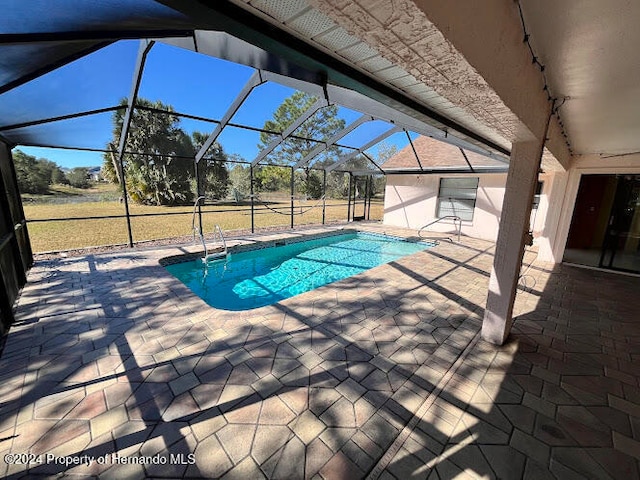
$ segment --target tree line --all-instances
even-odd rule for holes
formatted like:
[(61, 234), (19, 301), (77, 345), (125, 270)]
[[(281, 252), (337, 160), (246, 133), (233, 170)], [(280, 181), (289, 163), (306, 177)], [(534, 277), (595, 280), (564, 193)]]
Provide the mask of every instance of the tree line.
[(66, 173), (54, 162), (44, 158), (39, 158), (25, 153), (20, 150), (15, 150), (12, 155), (19, 189), (21, 193), (40, 194), (44, 194), (48, 193), (51, 186), (55, 184), (66, 185), (70, 185), (77, 188), (88, 188), (92, 185), (89, 179), (89, 170), (84, 167), (76, 167)]

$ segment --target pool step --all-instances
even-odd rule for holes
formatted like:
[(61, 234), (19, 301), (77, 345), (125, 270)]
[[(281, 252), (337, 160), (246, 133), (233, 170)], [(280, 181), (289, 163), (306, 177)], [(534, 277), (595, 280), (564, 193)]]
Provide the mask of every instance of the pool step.
[(217, 260), (226, 259), (229, 255), (229, 254), (225, 249), (224, 251), (211, 253), (207, 254), (206, 256), (202, 258), (203, 262), (207, 263), (208, 262)]

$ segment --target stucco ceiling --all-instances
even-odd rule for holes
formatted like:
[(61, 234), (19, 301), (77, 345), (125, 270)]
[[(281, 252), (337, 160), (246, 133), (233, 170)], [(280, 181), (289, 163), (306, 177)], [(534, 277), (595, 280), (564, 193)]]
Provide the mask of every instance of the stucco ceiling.
[(545, 72), (554, 96), (568, 98), (560, 110), (574, 153), (594, 153), (608, 156), (640, 151), (640, 53), (640, 3), (636, 0), (585, 0), (569, 2), (558, 2), (553, 0), (522, 1), (522, 8), (527, 27), (531, 33), (531, 43), (541, 60), (546, 66)]
[(374, 8), (362, 7), (356, 2), (337, 2), (322, 0), (232, 0), (238, 5), (282, 28), (347, 63), (402, 92), (433, 110), (463, 125), (506, 148), (510, 148), (510, 139), (519, 126), (518, 121), (483, 80), (457, 53), (420, 11), (409, 1), (375, 2)]
[[(343, 60), (498, 144), (508, 147), (520, 125), (518, 119), (484, 80), (451, 45), (439, 30), (434, 27), (412, 0), (355, 0), (232, 0), (237, 4)], [(559, 111), (573, 154), (600, 154), (604, 157), (640, 151), (640, 108), (640, 63), (637, 48), (640, 43), (640, 3), (636, 0), (585, 0), (569, 2), (550, 0), (521, 1), (524, 19), (535, 53), (543, 65), (552, 96), (566, 99)]]

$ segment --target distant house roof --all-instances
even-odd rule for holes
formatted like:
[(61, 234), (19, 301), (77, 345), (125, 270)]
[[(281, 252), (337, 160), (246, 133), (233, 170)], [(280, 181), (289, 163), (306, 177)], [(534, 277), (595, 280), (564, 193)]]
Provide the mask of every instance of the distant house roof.
[[(413, 140), (413, 146), (420, 160), (420, 165), (418, 164), (411, 143), (405, 147), (385, 162), (382, 167), (385, 171), (402, 170), (420, 170), (421, 164), (424, 170), (439, 168), (469, 168), (461, 151), (461, 149), (455, 146), (432, 138), (427, 136), (421, 136)], [(476, 153), (464, 150), (464, 152), (472, 166), (477, 167), (506, 167), (505, 163), (492, 159)]]

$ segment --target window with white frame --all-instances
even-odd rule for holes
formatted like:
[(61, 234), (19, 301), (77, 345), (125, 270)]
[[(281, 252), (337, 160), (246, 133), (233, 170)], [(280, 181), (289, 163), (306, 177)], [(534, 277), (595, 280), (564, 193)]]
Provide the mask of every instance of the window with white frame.
[(473, 218), (479, 181), (479, 177), (463, 177), (461, 178), (441, 178), (440, 183), (438, 196), (437, 217), (456, 216), (465, 221), (471, 221)]

